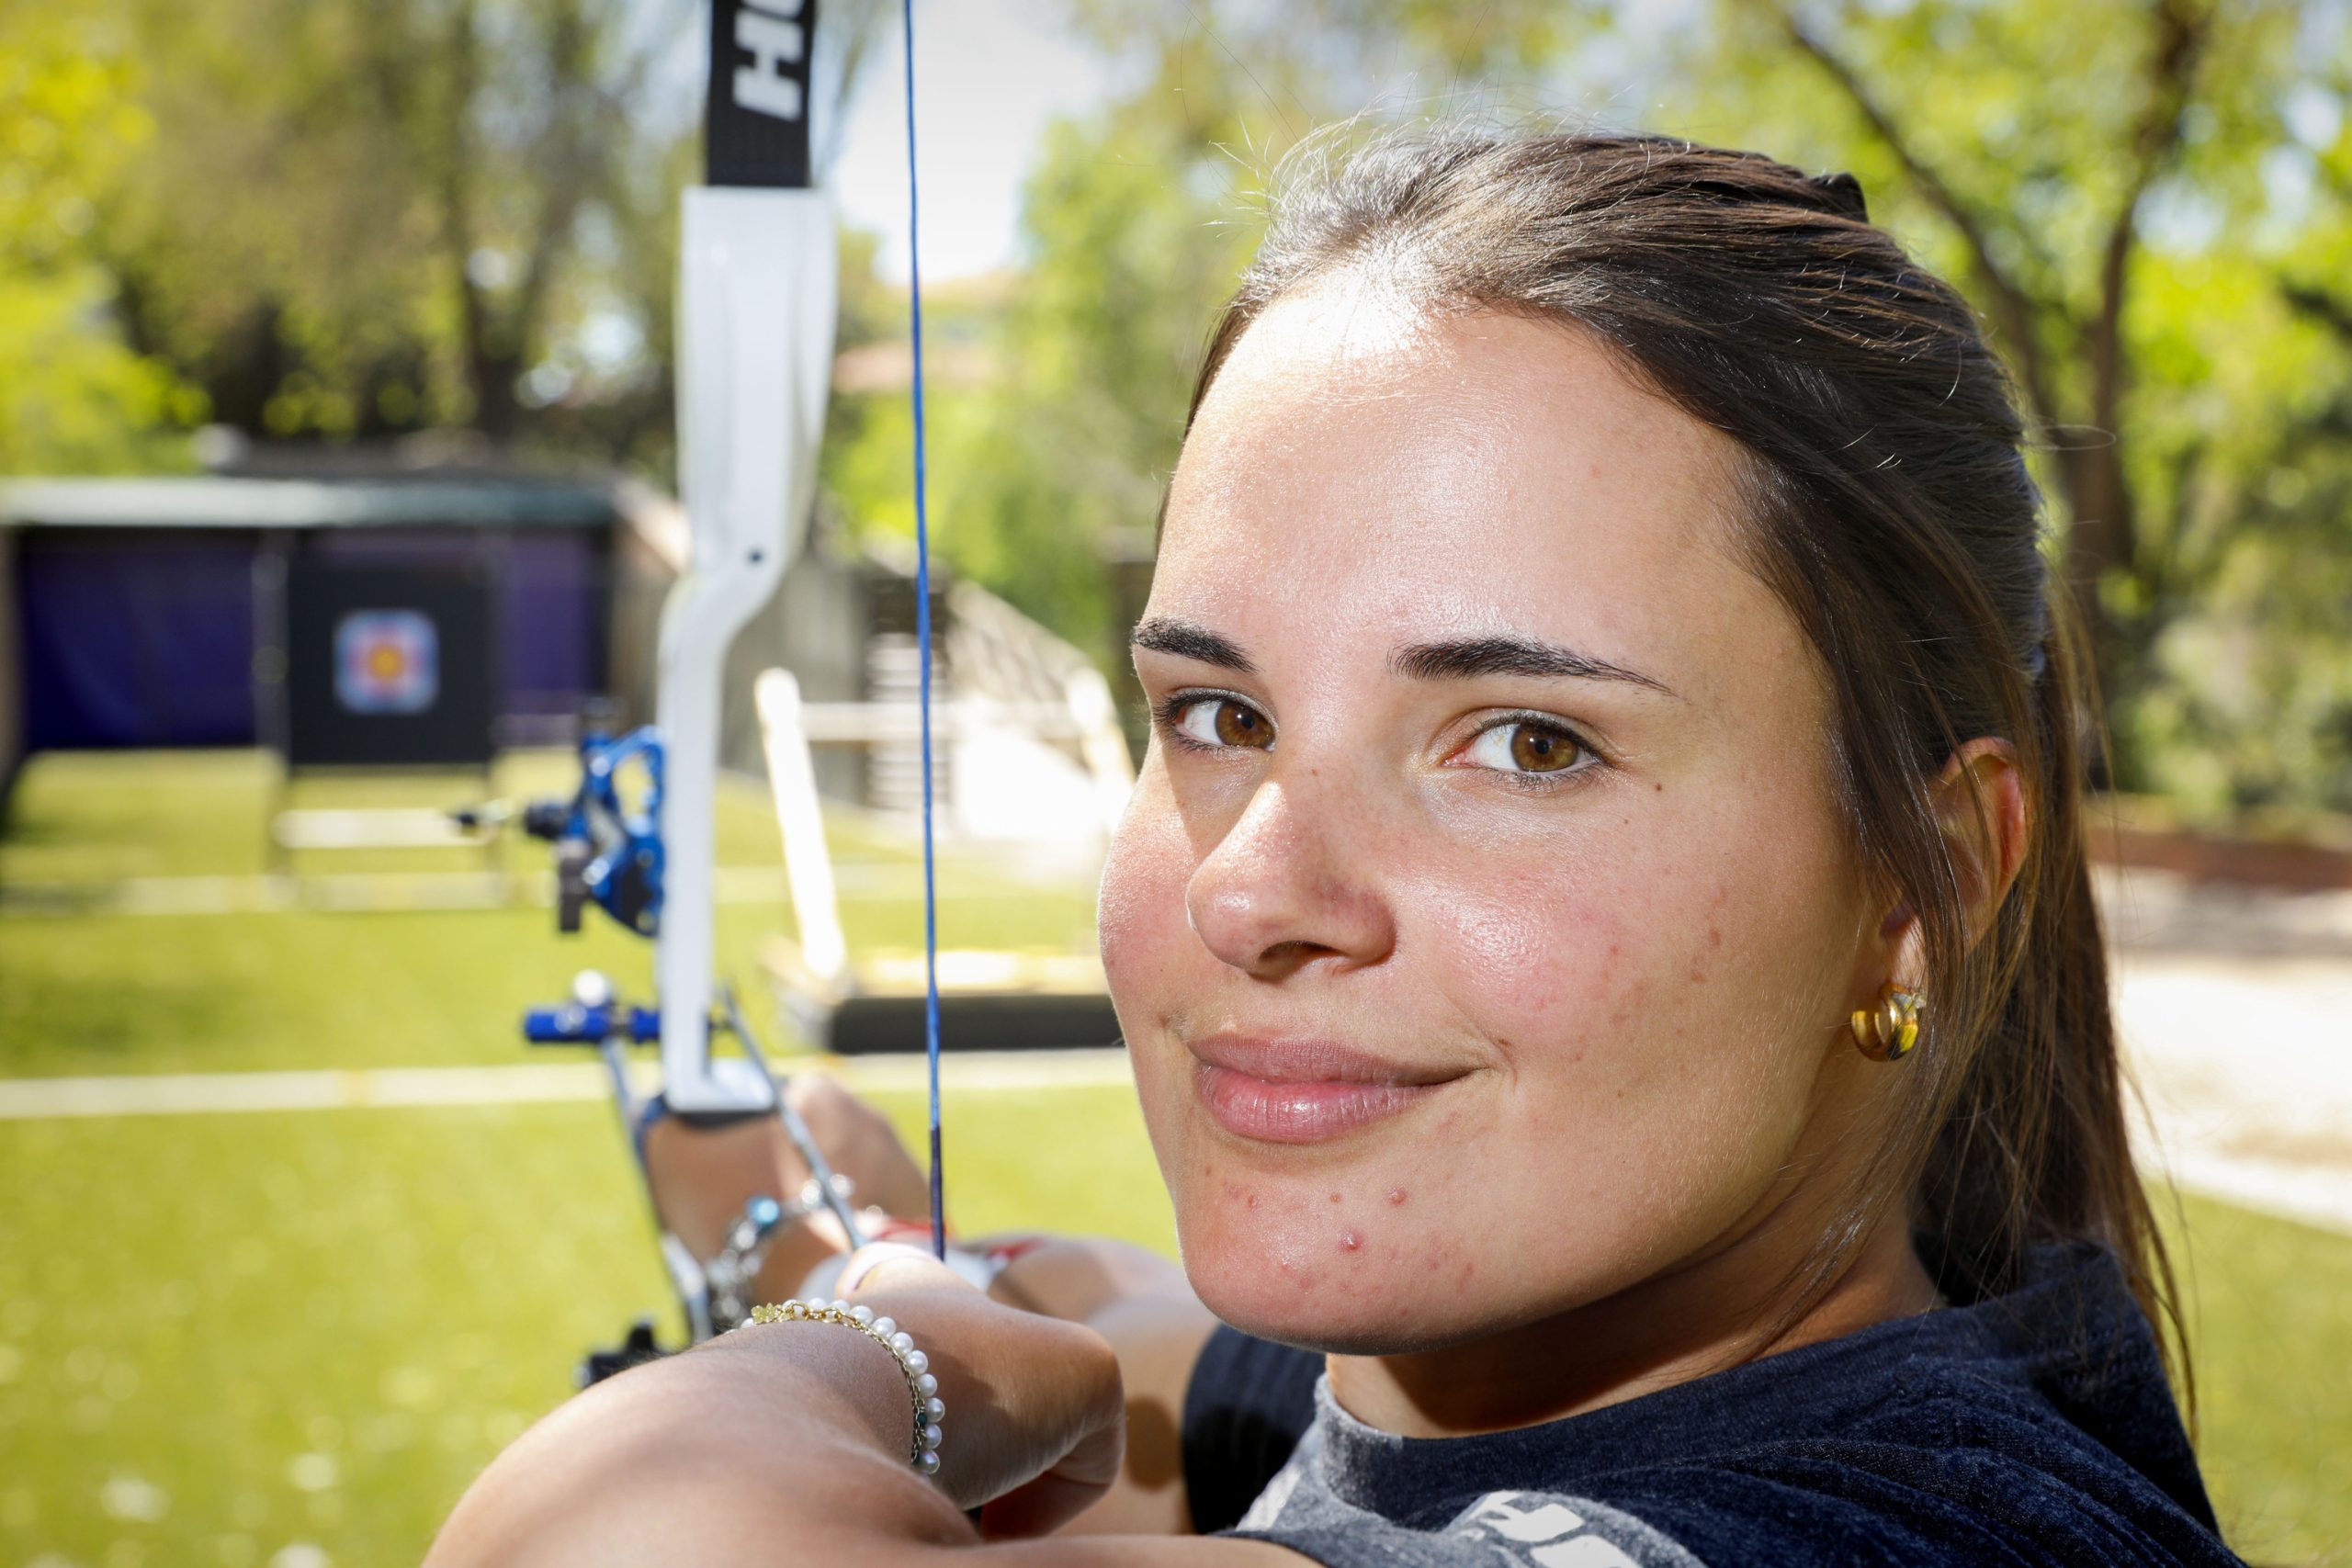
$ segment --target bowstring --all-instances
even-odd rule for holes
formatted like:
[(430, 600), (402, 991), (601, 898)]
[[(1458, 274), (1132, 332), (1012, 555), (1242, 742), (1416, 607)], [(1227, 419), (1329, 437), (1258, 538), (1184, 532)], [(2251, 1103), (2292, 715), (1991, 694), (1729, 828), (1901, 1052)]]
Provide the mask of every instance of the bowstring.
[(927, 466), (924, 366), (919, 231), (919, 186), (917, 175), (913, 0), (901, 0), (909, 195), (909, 254), (910, 299), (917, 623), (923, 889), (924, 893), (925, 1038), (928, 1091), (929, 1176), (932, 1249), (944, 1261), (945, 1253), (940, 1081), (940, 1015), (937, 968), (936, 890), (933, 834), (933, 637), (927, 516)]

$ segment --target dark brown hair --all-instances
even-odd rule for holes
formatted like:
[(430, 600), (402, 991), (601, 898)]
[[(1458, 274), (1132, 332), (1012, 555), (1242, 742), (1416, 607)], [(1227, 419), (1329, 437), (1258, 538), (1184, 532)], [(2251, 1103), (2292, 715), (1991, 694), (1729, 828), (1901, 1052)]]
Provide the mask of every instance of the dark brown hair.
[[(1811, 177), (1767, 157), (1650, 137), (1508, 133), (1456, 128), (1387, 138), (1286, 171), (1266, 240), (1215, 329), (1193, 399), (1194, 412), (1240, 335), (1275, 300), (1329, 273), (1362, 268), (1436, 309), (1509, 313), (1570, 325), (1605, 343), (1639, 380), (1743, 447), (1746, 546), (1818, 651), (1835, 699), (1835, 774), (1861, 861), (1876, 886), (1917, 912), (1924, 930), (1932, 1006), (1895, 1123), (1798, 1282), (1802, 1301), (1831, 1279), (1890, 1194), (1910, 1194), (1912, 1221), (1948, 1293), (1971, 1298), (2012, 1287), (2035, 1243), (2091, 1238), (2111, 1248), (2187, 1381), (2171, 1270), (2130, 1151), (2103, 939), (2088, 878), (2082, 819), (2083, 741), (2091, 721), (2085, 668), (2041, 553), (2040, 506), (2009, 384), (1967, 303), (1871, 222), (1850, 176)], [(1962, 876), (1928, 789), (1963, 741), (1988, 735), (2010, 741), (2024, 781), (2030, 832), (2024, 863), (1989, 931), (1972, 939)]]

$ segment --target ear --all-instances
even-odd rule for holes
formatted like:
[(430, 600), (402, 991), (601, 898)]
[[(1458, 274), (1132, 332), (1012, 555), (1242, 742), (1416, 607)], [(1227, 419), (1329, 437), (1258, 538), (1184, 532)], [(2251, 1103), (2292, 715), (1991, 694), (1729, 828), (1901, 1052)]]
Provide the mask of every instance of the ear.
[(2002, 739), (1981, 738), (1965, 742), (1947, 763), (1933, 788), (1935, 809), (1960, 880), (1972, 940), (1988, 931), (2022, 864), (2030, 833), (2023, 777), (2011, 742)]
[[(1964, 743), (1946, 764), (1930, 788), (1932, 804), (1958, 877), (1971, 942), (1988, 932), (2023, 861), (2030, 833), (2023, 777), (2009, 740), (1981, 737)], [(1892, 943), (1890, 969), (1895, 983), (1917, 988), (1926, 978), (1924, 938), (1920, 923), (1906, 903), (1889, 912), (1881, 934)]]

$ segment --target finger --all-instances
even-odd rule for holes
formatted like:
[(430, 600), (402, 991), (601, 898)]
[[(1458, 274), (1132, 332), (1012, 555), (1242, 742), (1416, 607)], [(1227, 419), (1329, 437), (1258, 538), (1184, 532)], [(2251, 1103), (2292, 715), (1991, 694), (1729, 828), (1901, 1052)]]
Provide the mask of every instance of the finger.
[(885, 1291), (933, 1289), (944, 1286), (968, 1292), (973, 1288), (953, 1270), (924, 1250), (904, 1243), (885, 1241), (871, 1243), (851, 1254), (833, 1287), (837, 1294), (848, 1297)]

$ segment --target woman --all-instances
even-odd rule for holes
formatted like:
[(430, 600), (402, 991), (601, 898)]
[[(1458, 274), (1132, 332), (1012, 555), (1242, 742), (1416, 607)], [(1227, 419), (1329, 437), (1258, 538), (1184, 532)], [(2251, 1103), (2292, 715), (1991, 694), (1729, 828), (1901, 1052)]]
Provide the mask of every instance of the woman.
[[(1127, 1260), (1051, 1292), (1076, 1324), (1001, 1304), (918, 1259), (854, 1260), (843, 1296), (903, 1325), (948, 1409), (934, 1481), (905, 1358), (834, 1315), (750, 1329), (584, 1394), (516, 1443), (458, 1507), (435, 1561), (919, 1562), (951, 1551), (1025, 1562), (1700, 1564), (2233, 1562), (2218, 1540), (2150, 1325), (2170, 1317), (2168, 1274), (2127, 1148), (2103, 958), (2079, 832), (2079, 679), (2056, 630), (2014, 404), (1965, 304), (1869, 223), (1853, 181), (1659, 139), (1443, 133), (1383, 143), (1300, 182), (1213, 336), (1168, 503), (1150, 604), (1134, 641), (1156, 735), (1101, 889), (1102, 948), (1196, 1296), (1227, 1330)], [(1119, 1448), (1148, 1449), (1183, 1402), (1191, 1484), (1297, 1443), (1234, 1536), (1039, 1535), (1097, 1503), (1088, 1524), (1216, 1522)], [(1296, 1350), (1318, 1351), (1325, 1376), (1301, 1436)]]

